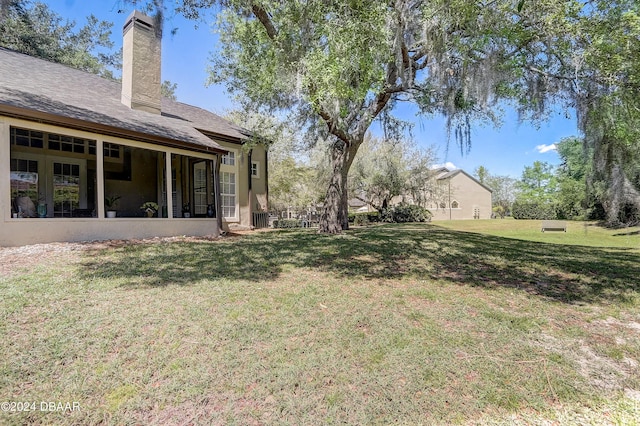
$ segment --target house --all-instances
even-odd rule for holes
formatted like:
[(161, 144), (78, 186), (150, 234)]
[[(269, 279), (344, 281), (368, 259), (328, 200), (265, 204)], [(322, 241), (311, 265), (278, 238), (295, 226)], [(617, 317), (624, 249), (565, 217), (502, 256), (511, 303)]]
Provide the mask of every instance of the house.
[(349, 198), (348, 201), (348, 206), (349, 212), (357, 213), (370, 212), (376, 211), (370, 204), (366, 202), (359, 198)]
[[(250, 228), (266, 219), (268, 189), (267, 153), (262, 145), (254, 143), (251, 133), (204, 109), (163, 98), (160, 93), (160, 42), (154, 37), (153, 20), (136, 11), (126, 19), (123, 31), (123, 63), (122, 84), (81, 71), (0, 48), (0, 223), (0, 247), (46, 242), (141, 238), (182, 235), (217, 235), (224, 226)], [(158, 209), (153, 218), (145, 218), (146, 211), (140, 207), (147, 202)], [(116, 209), (116, 218), (107, 218), (107, 209)]]
[(438, 193), (432, 203), (428, 207), (432, 214), (432, 220), (453, 220), (476, 219), (490, 219), (492, 216), (492, 190), (483, 184), (463, 170), (459, 169), (450, 171), (446, 168), (439, 168), (434, 171), (438, 189)]

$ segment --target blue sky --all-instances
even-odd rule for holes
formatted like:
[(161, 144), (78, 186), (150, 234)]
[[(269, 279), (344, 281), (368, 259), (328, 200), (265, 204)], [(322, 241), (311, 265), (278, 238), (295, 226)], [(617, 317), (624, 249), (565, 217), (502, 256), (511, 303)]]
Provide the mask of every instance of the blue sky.
[[(536, 160), (559, 164), (559, 158), (555, 150), (548, 148), (564, 137), (578, 135), (575, 120), (566, 118), (563, 112), (554, 113), (548, 122), (543, 123), (537, 128), (527, 123), (518, 124), (515, 112), (506, 110), (503, 126), (497, 129), (489, 125), (474, 127), (472, 131), (472, 147), (470, 152), (462, 154), (453, 141), (448, 148), (444, 120), (437, 117), (432, 119), (416, 116), (414, 107), (405, 106), (397, 112), (401, 118), (415, 123), (414, 138), (420, 146), (435, 146), (441, 164), (450, 163), (471, 173), (477, 167), (483, 164), (492, 174), (508, 175), (519, 179), (525, 166), (530, 165)], [(220, 114), (234, 107), (233, 101), (221, 86), (206, 87), (207, 67), (216, 48), (217, 38), (209, 25), (200, 22), (197, 29), (194, 23), (179, 16), (172, 16), (166, 25), (162, 48), (162, 78), (178, 84), (177, 95), (179, 101), (199, 106)], [(44, 2), (53, 10), (64, 17), (76, 21), (78, 26), (84, 24), (86, 16), (93, 13), (99, 19), (114, 22), (112, 38), (117, 48), (121, 47), (121, 29), (125, 19), (132, 10), (130, 5), (125, 5), (119, 0), (49, 0)], [(170, 34), (169, 28), (179, 28), (174, 36)]]

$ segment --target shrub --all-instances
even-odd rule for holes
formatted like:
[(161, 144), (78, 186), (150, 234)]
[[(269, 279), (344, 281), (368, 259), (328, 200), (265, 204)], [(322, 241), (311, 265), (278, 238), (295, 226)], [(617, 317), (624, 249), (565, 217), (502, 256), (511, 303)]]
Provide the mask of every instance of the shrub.
[(353, 224), (356, 225), (366, 225), (370, 223), (366, 214), (356, 214), (354, 218)]
[(516, 219), (537, 219), (541, 220), (556, 219), (558, 215), (557, 216), (556, 208), (553, 204), (532, 202), (521, 202), (515, 201), (512, 207), (512, 216)]
[(430, 221), (432, 216), (430, 211), (420, 206), (402, 203), (395, 206), (392, 211), (391, 216), (393, 222), (401, 223), (412, 222), (421, 222)]
[(366, 225), (366, 224), (379, 222), (381, 221), (381, 217), (379, 212), (375, 211), (376, 212), (367, 212), (349, 213), (348, 218), (349, 222), (355, 225)]

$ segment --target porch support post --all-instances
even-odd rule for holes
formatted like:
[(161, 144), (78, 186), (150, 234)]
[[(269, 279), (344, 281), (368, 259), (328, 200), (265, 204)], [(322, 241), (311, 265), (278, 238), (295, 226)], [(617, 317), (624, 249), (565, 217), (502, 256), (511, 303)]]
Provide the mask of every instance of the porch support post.
[(104, 164), (104, 156), (103, 141), (100, 137), (96, 141), (96, 169), (97, 191), (97, 217), (104, 219), (105, 217), (105, 207), (104, 203), (105, 197)]
[(167, 195), (167, 218), (174, 218), (173, 209), (173, 205), (172, 170), (171, 164), (172, 162), (172, 155), (170, 151), (165, 151), (165, 166), (166, 186), (165, 191)]

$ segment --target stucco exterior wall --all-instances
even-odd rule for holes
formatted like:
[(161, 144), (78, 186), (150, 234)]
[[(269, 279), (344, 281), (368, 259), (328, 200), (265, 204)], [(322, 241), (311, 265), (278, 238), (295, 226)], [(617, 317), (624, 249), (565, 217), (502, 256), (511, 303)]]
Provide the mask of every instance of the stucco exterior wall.
[(130, 239), (175, 236), (179, 235), (202, 236), (215, 236), (219, 234), (216, 220), (195, 218), (185, 219), (177, 218), (171, 219), (149, 218), (125, 218), (103, 219), (98, 218), (14, 219), (3, 219), (0, 231), (0, 246), (17, 246), (40, 243), (67, 241), (82, 241), (116, 239)]
[(257, 164), (258, 170), (257, 176), (251, 176), (253, 201), (253, 211), (268, 211), (268, 186), (267, 179), (268, 175), (267, 162), (267, 152), (264, 146), (258, 145), (252, 149), (252, 162)]
[[(440, 181), (442, 197), (441, 202), (445, 202), (445, 209), (438, 204), (433, 206), (429, 209), (433, 215), (432, 220), (458, 220), (481, 219), (490, 219), (492, 212), (492, 205), (491, 192), (464, 173), (461, 172), (451, 177)], [(451, 208), (451, 205), (455, 202), (459, 203), (457, 208)]]
[[(186, 155), (216, 161), (215, 155), (202, 154), (182, 149), (165, 147), (98, 134), (5, 117), (0, 118), (0, 246), (14, 246), (47, 242), (142, 238), (161, 236), (187, 235), (200, 236), (218, 235), (219, 231), (216, 219), (210, 218), (105, 218), (103, 202), (104, 192), (104, 181), (102, 171), (102, 142), (108, 142), (164, 152), (169, 159), (172, 154)], [(97, 217), (89, 218), (12, 218), (11, 212), (10, 167), (10, 128), (12, 126), (97, 140), (97, 199), (100, 200), (97, 210)]]

